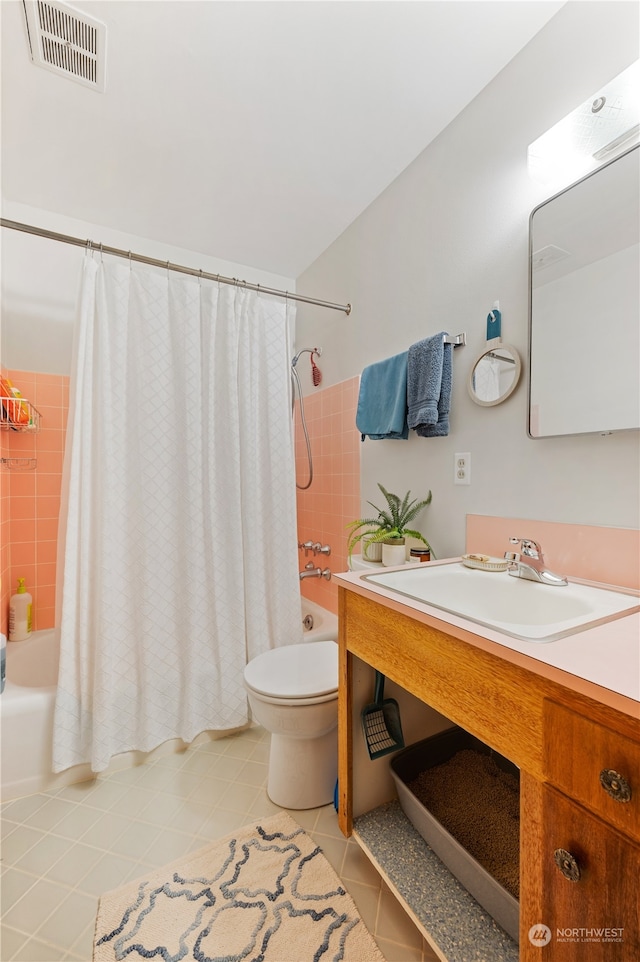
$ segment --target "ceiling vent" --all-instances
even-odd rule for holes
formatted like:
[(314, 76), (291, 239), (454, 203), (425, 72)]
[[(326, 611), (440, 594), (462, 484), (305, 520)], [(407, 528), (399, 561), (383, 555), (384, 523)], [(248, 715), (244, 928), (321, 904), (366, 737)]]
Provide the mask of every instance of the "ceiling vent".
[(100, 92), (104, 92), (105, 82), (106, 24), (57, 0), (23, 0), (32, 59), (34, 63)]

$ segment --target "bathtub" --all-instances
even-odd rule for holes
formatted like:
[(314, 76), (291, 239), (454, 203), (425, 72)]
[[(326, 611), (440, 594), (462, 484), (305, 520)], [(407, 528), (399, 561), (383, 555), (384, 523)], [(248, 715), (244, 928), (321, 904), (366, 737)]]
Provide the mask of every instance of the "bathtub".
[[(58, 671), (59, 648), (55, 630), (37, 631), (26, 641), (7, 643), (6, 686), (0, 697), (1, 721), (1, 746), (0, 763), (1, 775), (0, 798), (4, 801), (26, 795), (59, 788), (80, 781), (95, 778), (89, 764), (79, 765), (57, 774), (51, 772), (53, 717)], [(337, 640), (337, 616), (306, 599), (302, 599), (303, 641)], [(112, 759), (107, 772), (134, 766), (154, 756), (183, 750), (188, 746), (180, 739), (174, 739), (164, 743), (151, 753), (127, 752)], [(222, 737), (231, 733), (203, 732), (191, 744)]]
[(303, 640), (307, 641), (338, 640), (338, 619), (336, 615), (306, 598), (302, 598)]
[(1, 720), (1, 799), (5, 800), (67, 784), (79, 778), (64, 779), (51, 773), (51, 757), (54, 702), (57, 682), (59, 649), (55, 629), (35, 632), (27, 640), (7, 643), (5, 688), (0, 698)]

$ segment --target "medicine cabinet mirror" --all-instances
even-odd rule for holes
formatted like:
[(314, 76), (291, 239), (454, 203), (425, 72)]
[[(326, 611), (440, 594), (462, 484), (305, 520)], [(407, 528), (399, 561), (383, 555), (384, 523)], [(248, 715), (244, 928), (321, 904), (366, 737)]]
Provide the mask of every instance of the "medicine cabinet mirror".
[(640, 427), (640, 247), (640, 148), (636, 146), (534, 209), (530, 218), (529, 437), (539, 438), (590, 433), (606, 434)]

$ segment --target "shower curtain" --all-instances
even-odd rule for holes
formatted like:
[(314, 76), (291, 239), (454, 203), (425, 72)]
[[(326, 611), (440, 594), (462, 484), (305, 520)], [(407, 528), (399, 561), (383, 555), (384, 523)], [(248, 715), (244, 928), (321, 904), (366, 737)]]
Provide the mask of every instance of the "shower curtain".
[(177, 736), (188, 743), (202, 730), (233, 730), (249, 721), (242, 673), (247, 661), (269, 648), (301, 640), (290, 381), (292, 305), (285, 300), (182, 275), (87, 257), (84, 262), (65, 460), (65, 486), (61, 524), (60, 671), (54, 723), (53, 771), (88, 761), (95, 772), (103, 770), (113, 755), (130, 750), (147, 751)]

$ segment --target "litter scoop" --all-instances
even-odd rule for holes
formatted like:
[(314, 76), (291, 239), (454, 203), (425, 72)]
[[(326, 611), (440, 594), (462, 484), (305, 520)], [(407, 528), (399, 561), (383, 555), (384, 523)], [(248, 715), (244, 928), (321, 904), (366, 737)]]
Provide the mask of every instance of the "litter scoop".
[(364, 707), (361, 717), (364, 736), (370, 758), (373, 760), (394, 751), (404, 748), (404, 740), (402, 730), (398, 702), (394, 699), (384, 699), (384, 688), (385, 676), (376, 669), (375, 676), (374, 702)]

